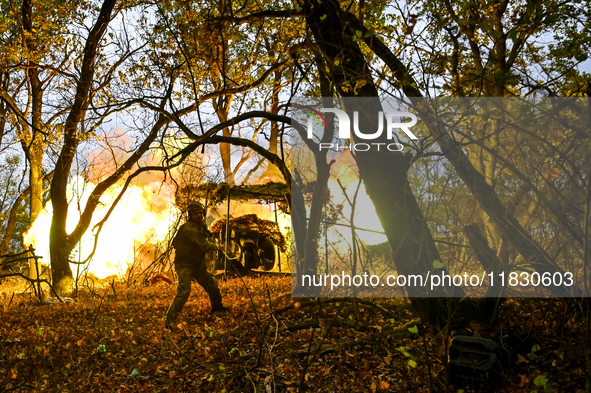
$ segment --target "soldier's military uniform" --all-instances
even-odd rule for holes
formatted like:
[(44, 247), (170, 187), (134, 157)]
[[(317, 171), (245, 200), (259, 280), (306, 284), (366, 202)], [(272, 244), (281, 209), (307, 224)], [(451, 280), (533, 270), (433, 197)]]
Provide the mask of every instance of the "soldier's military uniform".
[[(175, 268), (178, 278), (177, 294), (167, 312), (165, 327), (172, 328), (183, 307), (189, 298), (191, 291), (191, 280), (195, 280), (202, 286), (209, 296), (213, 312), (228, 310), (223, 305), (220, 291), (215, 279), (207, 269), (206, 253), (217, 249), (209, 231), (204, 221), (196, 222), (190, 218), (179, 230), (173, 242), (175, 250)], [(192, 203), (189, 207), (189, 214), (192, 209), (204, 209), (200, 203)]]

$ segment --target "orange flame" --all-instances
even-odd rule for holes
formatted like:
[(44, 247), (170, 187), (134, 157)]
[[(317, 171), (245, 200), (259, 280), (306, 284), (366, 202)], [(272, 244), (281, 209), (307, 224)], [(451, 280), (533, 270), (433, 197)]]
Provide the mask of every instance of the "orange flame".
[[(100, 233), (94, 257), (87, 267), (89, 271), (99, 278), (115, 275), (122, 276), (134, 260), (136, 245), (147, 243), (156, 244), (164, 240), (180, 213), (173, 203), (174, 192), (172, 188), (160, 182), (153, 182), (140, 187), (132, 185), (128, 188), (104, 226)], [(37, 254), (42, 256), (45, 263), (49, 263), (49, 235), (52, 213), (52, 206), (50, 201), (24, 237), (24, 245), (32, 244)], [(71, 257), (74, 261), (83, 260), (91, 253), (94, 245), (94, 236), (91, 229), (103, 218), (114, 200), (121, 191), (121, 187), (113, 187), (104, 194), (94, 214), (91, 226), (75, 249)], [(79, 175), (70, 182), (68, 193), (70, 203), (66, 231), (71, 232), (75, 227), (79, 218), (78, 205), (83, 209), (84, 205), (95, 185), (84, 181)], [(72, 271), (77, 272), (78, 265), (72, 264)], [(79, 266), (81, 271), (87, 266)]]

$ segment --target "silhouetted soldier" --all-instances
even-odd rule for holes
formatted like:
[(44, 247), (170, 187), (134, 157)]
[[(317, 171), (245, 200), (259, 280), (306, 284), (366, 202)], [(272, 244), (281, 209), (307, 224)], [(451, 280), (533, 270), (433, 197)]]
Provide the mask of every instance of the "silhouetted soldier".
[(191, 280), (195, 280), (202, 286), (209, 296), (213, 312), (229, 310), (223, 305), (220, 291), (215, 279), (207, 270), (206, 254), (217, 249), (209, 231), (204, 221), (205, 209), (200, 202), (192, 202), (187, 209), (189, 217), (186, 223), (181, 226), (173, 241), (173, 246), (175, 250), (175, 268), (178, 278), (177, 294), (167, 312), (165, 327), (172, 330), (176, 320), (190, 296), (191, 290)]

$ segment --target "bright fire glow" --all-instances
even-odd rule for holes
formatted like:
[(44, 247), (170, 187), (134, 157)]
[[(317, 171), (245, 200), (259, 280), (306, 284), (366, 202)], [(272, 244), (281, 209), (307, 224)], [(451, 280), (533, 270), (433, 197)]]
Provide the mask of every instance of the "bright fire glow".
[[(133, 262), (139, 258), (137, 248), (146, 243), (155, 244), (164, 240), (170, 231), (170, 227), (178, 217), (179, 211), (173, 204), (174, 190), (159, 181), (141, 186), (132, 186), (128, 188), (104, 226), (99, 236), (96, 252), (87, 270), (99, 278), (115, 275), (122, 276)], [(36, 250), (36, 254), (43, 256), (43, 263), (49, 263), (49, 235), (52, 213), (52, 206), (50, 201), (24, 237), (24, 245), (32, 244)], [(84, 260), (92, 252), (94, 241), (92, 229), (106, 214), (112, 202), (121, 191), (121, 187), (113, 187), (104, 194), (93, 216), (92, 224), (70, 257), (75, 261)], [(94, 188), (94, 184), (85, 182), (82, 177), (76, 176), (70, 183), (68, 192), (69, 204), (67, 231), (71, 233), (79, 219), (78, 205), (82, 211), (90, 193)], [(82, 271), (86, 266), (71, 264), (75, 276), (78, 268)]]
[[(81, 273), (87, 267), (89, 272), (101, 279), (113, 275), (123, 276), (129, 266), (144, 267), (152, 261), (153, 255), (140, 255), (139, 246), (146, 244), (153, 245), (166, 240), (180, 214), (174, 203), (174, 192), (173, 188), (158, 181), (151, 183), (144, 182), (141, 186), (130, 186), (114, 210), (101, 231), (94, 257), (88, 266), (84, 265), (70, 264), (75, 277), (79, 267)], [(49, 234), (53, 209), (50, 201), (24, 237), (24, 245), (33, 245), (37, 255), (43, 256), (42, 262), (49, 263)], [(92, 230), (95, 224), (102, 220), (122, 187), (113, 187), (104, 194), (93, 216), (92, 224), (70, 257), (75, 261), (84, 260), (92, 251), (94, 244), (94, 236)], [(86, 182), (79, 175), (70, 182), (68, 192), (69, 204), (67, 231), (72, 232), (79, 220), (78, 206), (82, 210), (87, 199), (94, 188), (94, 184)], [(239, 203), (232, 201), (230, 213), (233, 217), (255, 213), (261, 218), (275, 221), (274, 205)], [(290, 218), (278, 211), (277, 221), (282, 232), (290, 227)], [(225, 203), (217, 205), (217, 209), (209, 208), (210, 213), (216, 210), (218, 216), (225, 215), (227, 207)], [(153, 253), (153, 247), (147, 247)]]
[[(355, 160), (349, 151), (345, 150), (332, 157), (335, 161), (331, 167), (331, 175), (327, 184), (333, 198), (333, 203), (338, 204), (343, 203), (343, 218), (349, 221), (352, 210), (343, 193), (337, 179), (345, 189), (349, 198), (353, 198), (359, 180), (358, 169)], [(357, 195), (355, 210), (354, 224), (357, 228), (361, 228), (379, 232), (384, 231), (371, 200), (367, 194), (363, 183)], [(358, 230), (356, 235), (367, 244), (379, 244), (387, 241), (385, 234)], [(329, 241), (335, 242), (342, 238), (347, 239), (351, 241), (350, 229), (344, 227), (334, 226), (332, 232), (329, 232)]]

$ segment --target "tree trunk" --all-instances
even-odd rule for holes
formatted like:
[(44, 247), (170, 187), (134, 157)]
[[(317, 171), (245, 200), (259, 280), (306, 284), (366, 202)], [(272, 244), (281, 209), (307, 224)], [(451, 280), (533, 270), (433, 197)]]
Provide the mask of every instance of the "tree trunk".
[(79, 79), (76, 85), (76, 92), (74, 100), (65, 122), (62, 149), (55, 166), (55, 170), (50, 192), (54, 210), (50, 230), (50, 256), (52, 275), (52, 282), (55, 289), (62, 292), (66, 289), (68, 284), (66, 279), (73, 277), (69, 262), (69, 255), (90, 223), (92, 212), (83, 216), (92, 206), (98, 205), (97, 187), (88, 201), (82, 218), (73, 235), (67, 233), (66, 226), (68, 210), (67, 187), (71, 168), (78, 144), (78, 129), (89, 103), (90, 92), (95, 70), (95, 63), (100, 41), (111, 19), (111, 15), (117, 0), (104, 0), (98, 17), (94, 25), (88, 34), (84, 49)]
[[(408, 183), (407, 172), (409, 165), (408, 158), (399, 152), (357, 152), (355, 157), (359, 168), (360, 177), (364, 181), (367, 193), (374, 205), (391, 247), (399, 274), (425, 274), (429, 271), (440, 273), (434, 267), (434, 261), (440, 261), (439, 254), (420, 208)], [(327, 64), (332, 81), (342, 97), (373, 97), (373, 108), (381, 108), (377, 90), (372, 79), (369, 68), (361, 51), (353, 36), (347, 33), (347, 28), (339, 4), (334, 0), (312, 1), (307, 2), (308, 12), (307, 23)], [(447, 316), (445, 305), (437, 299), (426, 296), (437, 295), (422, 288), (407, 287), (414, 308), (424, 322), (435, 324), (442, 323)], [(373, 110), (373, 115), (360, 118), (359, 124), (363, 133), (373, 133), (377, 128), (377, 111)], [(359, 111), (361, 117), (365, 111), (353, 100), (344, 100), (347, 112)], [(372, 142), (388, 142), (384, 139)], [(368, 107), (366, 101), (363, 106)]]
[[(274, 72), (273, 88), (272, 97), (271, 96), (272, 101), (271, 112), (277, 114), (279, 110), (279, 93), (281, 89), (281, 78), (284, 71), (280, 69)], [(280, 128), (278, 122), (271, 122), (270, 143), (269, 147), (269, 151), (274, 154), (277, 154), (277, 148), (279, 141)]]
[[(30, 85), (31, 113), (31, 127), (30, 134), (23, 145), (26, 157), (29, 163), (30, 210), (30, 224), (32, 225), (37, 218), (41, 211), (43, 206), (43, 177), (42, 173), (43, 159), (43, 137), (42, 133), (43, 127), (42, 121), (43, 99), (43, 88), (39, 76), (39, 70), (34, 59), (29, 58), (26, 72)], [(36, 50), (36, 46), (30, 37), (34, 36), (32, 20), (32, 4), (31, 0), (24, 0), (22, 6), (22, 13), (23, 27), (25, 31), (24, 40), (26, 46), (31, 56)], [(39, 271), (36, 259), (30, 259), (29, 268), (29, 277), (37, 279), (37, 272)]]
[[(231, 145), (227, 143), (221, 143), (219, 146), (221, 159), (224, 172), (224, 181), (230, 185), (234, 185), (234, 175), (231, 164)], [(233, 97), (229, 95), (224, 95), (213, 100), (213, 105), (220, 122), (222, 123), (227, 121), (228, 114)], [(231, 132), (229, 127), (227, 127), (222, 130), (222, 135), (225, 137), (232, 137)]]
[[(279, 95), (281, 88), (281, 78), (283, 73), (283, 69), (279, 69), (274, 72), (273, 87), (271, 99), (271, 112), (278, 115), (279, 109), (279, 101), (280, 103)], [(280, 136), (281, 128), (278, 122), (272, 121), (270, 126), (269, 151), (274, 154), (278, 154), (278, 148), (280, 141)], [(279, 168), (269, 162), (268, 167), (261, 176), (261, 178), (265, 178), (265, 177), (273, 179), (280, 175)]]

